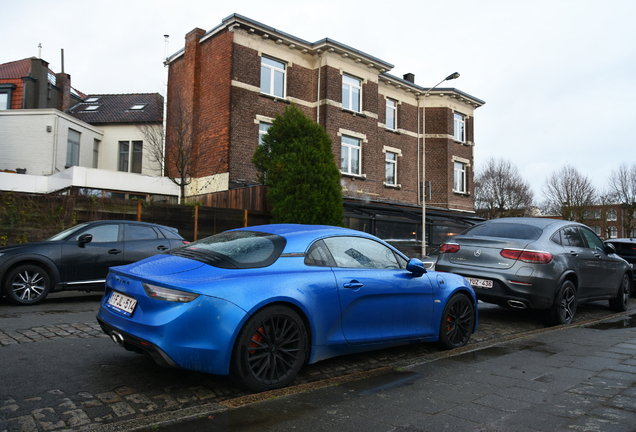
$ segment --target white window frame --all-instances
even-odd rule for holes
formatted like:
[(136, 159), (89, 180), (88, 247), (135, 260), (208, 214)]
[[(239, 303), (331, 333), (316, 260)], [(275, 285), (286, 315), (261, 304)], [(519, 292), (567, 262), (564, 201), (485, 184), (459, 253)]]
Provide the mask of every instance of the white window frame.
[[(286, 80), (287, 76), (286, 72), (287, 68), (287, 64), (284, 62), (275, 58), (263, 55), (261, 58), (261, 85), (260, 89), (261, 93), (283, 99), (286, 97)], [(275, 81), (277, 72), (283, 74), (282, 93), (280, 94), (275, 94)], [(264, 88), (263, 68), (269, 69), (270, 71), (269, 83), (266, 83), (268, 88)], [(282, 65), (282, 68), (264, 62), (265, 59)]]
[[(120, 172), (125, 172), (139, 174), (143, 173), (143, 141), (138, 140), (130, 141), (123, 140), (118, 142), (118, 147), (117, 170)], [(141, 149), (139, 157), (139, 172), (134, 172), (132, 171), (135, 160), (134, 156), (136, 152), (134, 150), (136, 144), (141, 144)], [(126, 170), (123, 170), (122, 161), (122, 156), (125, 156), (126, 164)], [(123, 145), (126, 145), (127, 147), (126, 151), (121, 150)]]
[[(66, 167), (79, 166), (80, 151), (81, 137), (81, 132), (68, 128), (67, 144), (67, 148)], [(77, 137), (77, 141), (75, 141), (71, 135), (75, 135), (75, 133)]]
[(467, 164), (461, 161), (454, 160), (454, 179), (453, 192), (465, 194), (467, 193), (466, 181), (467, 171)]
[(262, 140), (263, 136), (267, 134), (268, 129), (272, 126), (272, 123), (263, 121), (259, 121), (259, 132), (258, 145), (260, 146), (263, 144)]
[(606, 214), (607, 218), (607, 221), (617, 221), (617, 211), (614, 209), (609, 209)]
[[(361, 176), (362, 168), (362, 139), (345, 135), (342, 135), (341, 144), (341, 173), (344, 174), (356, 176)], [(358, 155), (358, 171), (353, 173), (352, 166), (352, 156), (356, 151)]]
[(614, 226), (610, 226), (609, 228), (608, 226), (608, 238), (611, 239), (618, 238), (618, 228)]
[[(388, 98), (386, 100), (386, 121), (385, 125), (387, 129), (392, 130), (397, 130), (397, 111), (398, 101)], [(393, 127), (389, 127), (389, 119), (393, 119)]]
[(596, 235), (600, 237), (602, 236), (602, 228), (600, 226), (596, 225), (591, 225), (593, 226), (590, 226)]
[[(342, 87), (343, 93), (342, 108), (350, 111), (357, 112), (362, 112), (362, 80), (346, 74), (342, 74)], [(358, 104), (358, 108), (357, 110), (353, 108), (353, 89), (358, 89), (358, 96), (357, 100)], [(345, 95), (345, 87), (346, 89), (346, 98)]]
[(465, 143), (465, 116), (458, 112), (454, 112), (454, 140), (460, 142)]
[[(398, 153), (390, 151), (385, 151), (385, 186), (398, 186), (397, 175), (397, 163)], [(388, 176), (390, 167), (392, 168), (393, 174), (393, 182), (389, 182), (389, 178)], [(391, 156), (394, 158), (390, 159), (390, 157)]]

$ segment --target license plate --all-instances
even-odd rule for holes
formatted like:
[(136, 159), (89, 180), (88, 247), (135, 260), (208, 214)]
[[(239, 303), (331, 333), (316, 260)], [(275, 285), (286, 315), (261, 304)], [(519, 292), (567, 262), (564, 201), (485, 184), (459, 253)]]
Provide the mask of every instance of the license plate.
[(106, 304), (107, 307), (129, 317), (131, 316), (134, 310), (137, 303), (137, 300), (131, 297), (115, 291), (113, 291), (110, 296)]
[(492, 288), (493, 286), (493, 281), (491, 280), (486, 280), (474, 278), (467, 278), (471, 286), (481, 288)]

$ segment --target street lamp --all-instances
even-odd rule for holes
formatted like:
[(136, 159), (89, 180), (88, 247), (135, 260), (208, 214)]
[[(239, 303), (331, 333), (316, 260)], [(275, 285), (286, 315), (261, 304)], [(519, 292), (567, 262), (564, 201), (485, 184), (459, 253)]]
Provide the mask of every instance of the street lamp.
[(434, 86), (429, 89), (423, 96), (422, 109), (423, 114), (422, 131), (423, 142), (422, 151), (422, 223), (422, 244), (421, 255), (422, 257), (426, 256), (426, 210), (425, 206), (426, 198), (425, 189), (426, 185), (425, 152), (426, 147), (425, 140), (425, 106), (426, 98), (431, 91), (444, 82), (458, 78), (461, 74), (455, 72), (444, 79)]

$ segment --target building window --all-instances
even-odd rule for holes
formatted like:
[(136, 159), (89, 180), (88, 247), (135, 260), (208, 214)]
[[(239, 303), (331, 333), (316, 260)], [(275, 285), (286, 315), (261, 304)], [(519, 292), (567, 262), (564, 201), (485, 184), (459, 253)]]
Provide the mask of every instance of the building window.
[(454, 137), (455, 141), (464, 142), (465, 140), (465, 119), (463, 115), (459, 113), (454, 113)]
[(258, 142), (259, 146), (263, 144), (262, 138), (263, 140), (264, 135), (266, 135), (268, 130), (272, 125), (269, 123), (263, 122), (259, 122), (259, 138)]
[(602, 231), (601, 227), (597, 225), (593, 225), (595, 226), (590, 226), (590, 228), (592, 228), (594, 232), (597, 236), (601, 237)]
[(261, 56), (261, 87), (260, 89), (262, 93), (282, 98), (284, 98), (285, 78), (286, 65), (279, 61), (267, 57)]
[(92, 168), (98, 168), (99, 155), (99, 151), (100, 141), (96, 139), (94, 140), (93, 153)]
[(397, 154), (393, 152), (387, 151), (385, 158), (385, 185), (390, 186), (397, 186)]
[(397, 102), (390, 99), (386, 99), (386, 128), (392, 130), (397, 130)]
[(66, 167), (77, 166), (79, 165), (80, 135), (81, 136), (80, 132), (70, 129), (68, 131), (67, 146)]
[(618, 236), (618, 231), (617, 227), (612, 226), (608, 228), (608, 234), (610, 239), (617, 238)]
[(606, 214), (607, 216), (607, 220), (610, 221), (616, 221), (617, 219), (617, 214), (616, 210), (613, 209), (609, 209)]
[(360, 165), (361, 147), (361, 142), (359, 139), (346, 136), (342, 136), (341, 153), (341, 171), (343, 174), (360, 175), (361, 173)]
[(587, 220), (594, 219), (601, 219), (601, 210), (599, 209), (590, 209), (592, 210), (587, 210), (587, 211), (585, 215)]
[(131, 150), (130, 141), (119, 141), (119, 148), (118, 171), (136, 173), (141, 173), (142, 165), (143, 146), (142, 141), (132, 141), (132, 153)]
[(343, 75), (342, 88), (342, 108), (357, 112), (361, 112), (361, 97), (362, 91), (361, 80), (345, 75)]
[(454, 192), (461, 193), (466, 193), (466, 164), (460, 162), (454, 161)]
[(12, 95), (14, 90), (16, 89), (16, 85), (12, 84), (0, 84), (0, 110), (7, 110), (11, 109)]

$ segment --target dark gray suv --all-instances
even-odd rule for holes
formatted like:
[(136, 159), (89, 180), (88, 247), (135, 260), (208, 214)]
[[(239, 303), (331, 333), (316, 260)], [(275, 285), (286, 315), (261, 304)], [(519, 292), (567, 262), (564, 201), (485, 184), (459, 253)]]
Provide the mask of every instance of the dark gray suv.
[(632, 281), (632, 270), (629, 264), (617, 255), (613, 246), (604, 244), (596, 234), (585, 225), (570, 221), (538, 218), (501, 218), (487, 221), (475, 226), (448, 240), (441, 247), (435, 270), (456, 273), (465, 277), (473, 287), (478, 299), (503, 306), (522, 309), (529, 308), (546, 310), (550, 324), (564, 324), (573, 322), (578, 303), (589, 301), (608, 299), (611, 308), (617, 311), (624, 311), (628, 307)]

